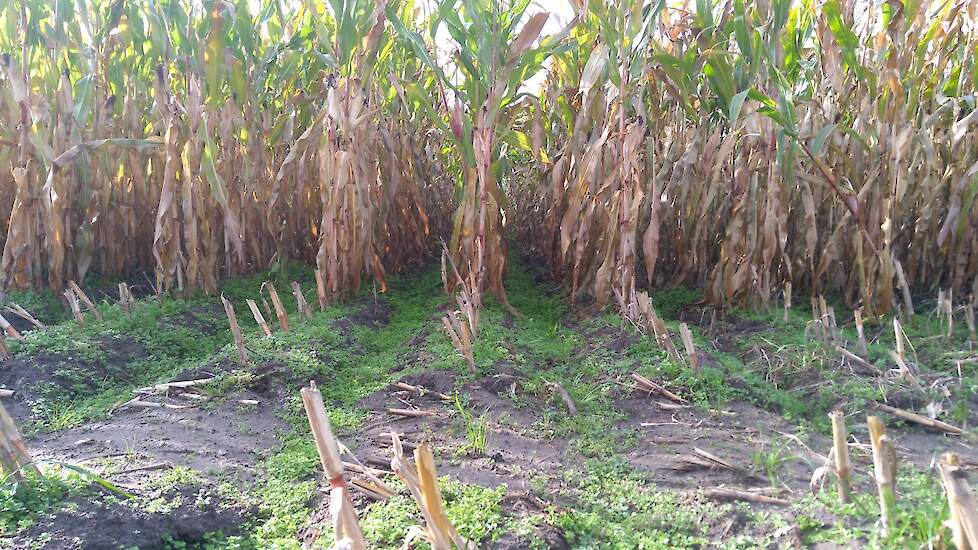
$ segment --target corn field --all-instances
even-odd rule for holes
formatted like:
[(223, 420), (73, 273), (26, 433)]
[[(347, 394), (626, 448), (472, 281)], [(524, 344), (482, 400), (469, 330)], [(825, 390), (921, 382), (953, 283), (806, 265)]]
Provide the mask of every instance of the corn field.
[(319, 1), (25, 0), (0, 7), (0, 212), (3, 253), (0, 282), (5, 288), (62, 287), (93, 272), (113, 277), (151, 271), (161, 292), (215, 292), (220, 279), (294, 259), (317, 264), (333, 297), (358, 290), (367, 275), (383, 291), (387, 274), (436, 257), (445, 243), (456, 277), (473, 297), (486, 290), (504, 304), (508, 247), (544, 263), (581, 310), (633, 304), (638, 291), (680, 285), (700, 287), (713, 304), (766, 307), (786, 286), (839, 297), (871, 318), (891, 311), (902, 286), (919, 293), (945, 288), (964, 295), (978, 291), (978, 141), (976, 137), (976, 1), (828, 0), (570, 1), (565, 22), (526, 0)]

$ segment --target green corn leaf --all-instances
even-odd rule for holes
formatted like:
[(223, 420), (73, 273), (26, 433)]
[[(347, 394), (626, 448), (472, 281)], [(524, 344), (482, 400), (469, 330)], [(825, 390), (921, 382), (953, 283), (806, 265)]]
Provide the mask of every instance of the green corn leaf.
[(134, 499), (138, 497), (121, 489), (106, 479), (80, 466), (63, 462), (54, 462), (66, 469), (76, 472), (86, 479), (97, 484), (110, 492), (129, 499)]
[(744, 102), (747, 98), (751, 90), (749, 89), (738, 93), (730, 100), (728, 111), (728, 116), (731, 126), (735, 125), (737, 121)]
[(822, 10), (831, 31), (842, 52), (842, 57), (845, 62), (855, 73), (859, 78), (865, 81), (868, 75), (868, 70), (859, 63), (857, 53), (859, 46), (859, 37), (843, 22), (841, 8), (837, 0), (828, 0), (823, 6)]
[(827, 125), (820, 129), (814, 140), (813, 139), (811, 150), (814, 155), (820, 155), (828, 137), (831, 135), (832, 131), (836, 129), (836, 124), (832, 123)]
[(503, 141), (513, 147), (521, 149), (528, 152), (533, 152), (533, 148), (529, 137), (523, 132), (512, 130), (505, 134), (502, 138)]
[(204, 138), (204, 146), (201, 161), (207, 179), (210, 185), (212, 194), (222, 204), (226, 204), (226, 196), (224, 183), (216, 169), (215, 156), (215, 151), (216, 147), (212, 139), (206, 129), (206, 125), (202, 120), (199, 132)]
[(761, 104), (758, 110), (758, 112), (774, 121), (783, 128), (787, 128), (787, 122), (778, 108), (778, 103), (768, 96), (756, 89), (751, 89), (748, 93), (748, 97), (753, 100), (757, 101)]
[(388, 18), (398, 35), (400, 37), (408, 43), (412, 50), (425, 65), (437, 75), (440, 81), (455, 91), (460, 92), (455, 85), (446, 78), (442, 70), (431, 57), (421, 35), (414, 31), (409, 30), (398, 15), (393, 4), (389, 4), (386, 11)]
[(89, 74), (77, 81), (75, 85), (73, 115), (76, 122), (81, 125), (85, 125), (91, 109), (95, 84), (94, 75)]

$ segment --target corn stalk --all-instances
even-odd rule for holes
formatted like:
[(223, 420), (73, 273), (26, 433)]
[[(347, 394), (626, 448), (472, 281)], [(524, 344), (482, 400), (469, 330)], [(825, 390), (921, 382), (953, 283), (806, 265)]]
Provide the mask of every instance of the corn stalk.
[[(428, 25), (428, 33), (432, 38), (441, 30), (447, 32), (453, 42), (454, 54), (451, 62), (457, 70), (458, 77), (450, 78), (432, 55), (420, 34), (407, 28), (401, 16), (389, 10), (389, 16), (401, 38), (439, 81), (438, 93), (434, 99), (414, 83), (402, 82), (401, 86), (410, 100), (418, 103), (455, 147), (459, 162), (458, 206), (453, 217), (449, 250), (463, 281), (473, 272), (479, 291), (486, 289), (510, 310), (503, 283), (506, 267), (506, 245), (504, 240), (503, 211), (509, 204), (499, 179), (508, 149), (507, 142), (519, 138), (513, 129), (514, 120), (521, 110), (516, 100), (523, 82), (538, 70), (559, 43), (559, 37), (538, 38), (548, 17), (545, 11), (526, 18), (527, 2), (482, 2), (442, 0), (435, 4)], [(451, 280), (448, 289), (453, 289), (457, 281)]]

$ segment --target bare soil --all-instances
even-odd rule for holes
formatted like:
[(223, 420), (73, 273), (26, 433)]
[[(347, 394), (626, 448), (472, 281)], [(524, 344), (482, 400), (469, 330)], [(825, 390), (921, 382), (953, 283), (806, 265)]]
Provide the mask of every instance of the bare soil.
[(183, 488), (160, 496), (179, 504), (163, 512), (151, 512), (122, 502), (97, 498), (75, 497), (71, 509), (42, 519), (3, 546), (14, 550), (60, 549), (70, 548), (91, 549), (138, 548), (155, 550), (166, 547), (160, 535), (165, 533), (173, 541), (194, 542), (204, 540), (207, 533), (222, 532), (227, 535), (235, 535), (251, 514), (251, 510), (215, 505), (217, 497), (204, 490)]

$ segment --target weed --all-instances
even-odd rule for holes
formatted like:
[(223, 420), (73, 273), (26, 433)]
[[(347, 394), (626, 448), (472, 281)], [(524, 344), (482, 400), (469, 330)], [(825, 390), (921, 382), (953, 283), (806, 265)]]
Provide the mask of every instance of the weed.
[(753, 461), (756, 467), (765, 473), (772, 487), (777, 488), (779, 484), (780, 476), (780, 470), (784, 464), (797, 459), (795, 456), (790, 456), (785, 454), (786, 447), (779, 443), (776, 443), (763, 450), (755, 451), (752, 454)]
[(256, 548), (252, 543), (239, 537), (228, 537), (222, 532), (217, 531), (205, 533), (200, 541), (188, 542), (175, 538), (167, 533), (161, 536), (161, 546), (163, 550), (250, 550)]
[(161, 476), (153, 482), (153, 486), (165, 491), (181, 486), (199, 486), (203, 484), (203, 479), (197, 471), (187, 467), (177, 465), (170, 468)]
[(37, 319), (46, 325), (53, 326), (63, 322), (68, 318), (67, 312), (53, 292), (48, 289), (42, 290), (11, 290), (2, 301), (3, 305), (13, 302), (21, 306)]
[(248, 370), (242, 369), (235, 369), (230, 372), (219, 374), (217, 380), (212, 383), (199, 386), (201, 393), (214, 397), (226, 395), (233, 390), (242, 390), (252, 385), (258, 380), (258, 376), (254, 373)]
[(460, 394), (456, 393), (455, 398), (455, 407), (462, 421), (467, 439), (467, 444), (458, 450), (459, 454), (471, 453), (477, 455), (484, 454), (488, 447), (489, 420), (487, 414), (483, 414), (476, 418), (474, 416), (462, 402)]
[[(498, 391), (537, 420), (531, 424), (475, 410), (462, 393), (455, 396), (455, 424), (466, 439), (450, 461), (464, 466), (463, 454), (485, 455), (491, 430), (508, 430), (539, 439), (563, 439), (568, 464), (587, 464), (559, 475), (512, 467), (510, 473), (529, 479), (532, 492), (560, 505), (512, 519), (500, 510), (504, 491), (445, 481), (443, 489), (450, 516), (467, 536), (484, 544), (502, 532), (534, 547), (542, 546), (541, 530), (559, 528), (573, 547), (680, 548), (706, 544), (712, 519), (741, 513), (757, 524), (785, 524), (785, 518), (773, 512), (757, 515), (740, 508), (693, 502), (681, 494), (655, 488), (638, 470), (609, 458), (640, 445), (644, 432), (622, 421), (630, 417), (619, 405), (628, 392), (621, 384), (633, 370), (654, 379), (705, 409), (722, 409), (730, 400), (746, 399), (808, 427), (820, 428), (824, 411), (841, 399), (857, 405), (882, 398), (880, 386), (834, 368), (832, 351), (804, 336), (807, 314), (792, 311), (787, 324), (775, 313), (736, 312), (740, 317), (770, 328), (746, 333), (718, 352), (704, 327), (694, 327), (696, 343), (713, 358), (696, 371), (670, 361), (654, 341), (609, 312), (582, 321), (568, 314), (563, 295), (542, 291), (529, 270), (514, 260), (507, 285), (511, 301), (525, 316), (519, 319), (488, 298), (476, 359), (482, 375), (503, 371), (514, 379), (516, 391)], [(216, 371), (221, 380), (198, 388), (217, 397), (256, 385), (260, 376), (274, 376), (274, 384), (295, 387), (317, 380), (335, 431), (344, 439), (364, 424), (367, 414), (361, 400), (401, 377), (425, 369), (453, 370), (459, 385), (470, 379), (433, 315), (444, 305), (436, 269), (391, 278), (391, 292), (375, 301), (368, 291), (316, 314), (311, 322), (295, 322), (289, 332), (264, 337), (250, 319), (241, 318), (252, 364), (224, 372), (225, 361), (234, 355), (224, 317), (213, 313), (214, 298), (139, 303), (130, 316), (103, 305), (104, 321), (77, 326), (72, 321), (12, 343), (19, 357), (49, 354), (52, 383), (36, 388), (36, 424), (48, 430), (79, 425), (131, 397), (134, 386)], [(299, 548), (296, 533), (306, 527), (321, 479), (319, 460), (297, 392), (289, 392), (278, 410), (290, 428), (259, 464), (256, 485), (243, 488), (230, 478), (222, 479), (215, 494), (259, 510), (241, 538), (219, 535), (198, 544), (170, 538), (171, 548)], [(900, 521), (888, 539), (880, 539), (873, 525), (879, 513), (873, 494), (860, 495), (846, 508), (823, 496), (805, 500), (792, 509), (807, 540), (868, 541), (879, 547), (914, 547), (933, 536), (945, 512), (933, 476), (922, 473), (901, 482)], [(386, 502), (371, 504), (361, 518), (369, 539), (381, 548), (399, 544), (408, 528), (421, 522), (415, 503), (402, 492)], [(968, 400), (977, 386), (974, 369), (967, 365), (948, 385), (954, 402), (946, 408), (953, 419), (965, 424), (969, 415)], [(954, 367), (939, 346), (921, 338), (931, 326), (924, 320), (906, 325), (925, 369)], [(785, 463), (796, 458), (777, 442), (752, 454), (755, 466), (776, 486), (783, 480)], [(202, 490), (129, 503), (162, 513), (187, 505), (213, 506), (213, 494)], [(176, 467), (158, 478), (153, 487), (165, 494), (170, 487), (201, 486), (198, 472)], [(225, 294), (237, 302), (255, 296), (264, 274), (224, 281)], [(674, 289), (662, 295), (659, 314), (675, 315), (695, 299), (696, 293)], [(754, 531), (727, 536), (721, 548), (750, 548), (772, 543)], [(53, 497), (17, 497), (43, 513), (65, 504), (66, 493), (38, 490)], [(574, 402), (579, 414), (570, 416), (564, 404), (551, 396), (546, 382), (560, 382)], [(870, 345), (870, 358), (885, 358), (888, 333)], [(816, 376), (820, 385), (800, 399), (798, 380)], [(312, 277), (308, 269), (282, 266), (288, 277)], [(384, 311), (361, 325), (350, 320), (364, 315), (364, 308)], [(136, 459), (136, 445), (127, 444), (125, 461)], [(320, 545), (329, 537), (328, 528), (320, 535)], [(826, 510), (838, 522), (825, 523)], [(13, 497), (0, 497), (9, 508)]]
[(77, 407), (75, 400), (60, 400), (56, 398), (49, 398), (34, 405), (34, 413), (39, 417), (38, 424), (50, 430), (55, 431), (72, 427), (79, 425), (84, 422), (85, 418), (81, 411)]

